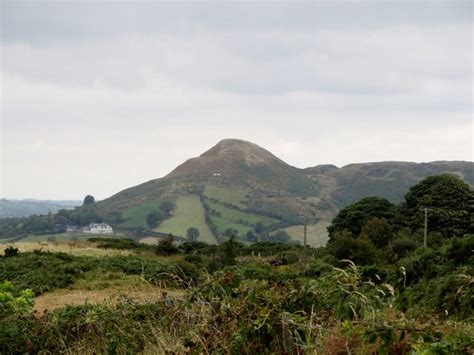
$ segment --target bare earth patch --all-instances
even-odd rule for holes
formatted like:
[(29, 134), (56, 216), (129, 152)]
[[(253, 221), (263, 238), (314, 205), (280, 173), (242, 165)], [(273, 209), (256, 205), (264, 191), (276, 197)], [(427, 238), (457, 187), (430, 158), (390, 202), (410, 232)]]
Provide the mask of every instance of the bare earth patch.
[(64, 289), (44, 294), (36, 298), (35, 306), (34, 308), (37, 312), (42, 313), (65, 307), (68, 305), (82, 305), (86, 303), (99, 304), (106, 304), (113, 305), (118, 303), (131, 301), (139, 303), (149, 303), (169, 298), (184, 298), (186, 294), (185, 290), (159, 288), (148, 284), (143, 284), (142, 286), (129, 290), (119, 287), (113, 287), (97, 290), (78, 290)]

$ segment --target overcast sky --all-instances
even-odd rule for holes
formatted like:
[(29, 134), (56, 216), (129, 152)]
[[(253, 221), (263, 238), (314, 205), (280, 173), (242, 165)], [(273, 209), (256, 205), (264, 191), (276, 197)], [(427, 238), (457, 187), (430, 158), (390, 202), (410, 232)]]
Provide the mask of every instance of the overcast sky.
[(223, 138), (240, 138), (259, 144), (295, 167), (306, 167), (329, 162), (340, 166), (354, 162), (397, 160), (424, 162), (438, 160), (473, 160), (472, 72), (473, 50), (473, 10), (471, 1), (438, 1), (271, 3), (198, 3), (38, 1), (1, 1), (1, 198), (26, 198), (82, 199), (87, 193), (103, 199), (123, 189), (164, 175), (188, 158), (199, 155)]

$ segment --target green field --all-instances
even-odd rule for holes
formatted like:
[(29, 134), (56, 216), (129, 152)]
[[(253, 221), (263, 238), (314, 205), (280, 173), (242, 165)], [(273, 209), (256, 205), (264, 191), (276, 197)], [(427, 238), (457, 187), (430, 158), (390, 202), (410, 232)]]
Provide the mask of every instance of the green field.
[(140, 226), (147, 227), (147, 224), (146, 220), (147, 216), (151, 211), (155, 210), (159, 210), (159, 206), (162, 201), (155, 201), (157, 202), (149, 203), (145, 204), (134, 207), (127, 210), (122, 214), (125, 220), (120, 226), (126, 228), (135, 228)]
[[(307, 228), (307, 244), (313, 247), (318, 247), (326, 245), (328, 238), (327, 228), (331, 223), (322, 221), (316, 224), (308, 225)], [(294, 225), (284, 229), (292, 239), (300, 241), (303, 245), (303, 230), (304, 232), (303, 225)]]
[(230, 204), (237, 207), (241, 209), (247, 208), (246, 203), (248, 190), (241, 188), (224, 188), (213, 185), (206, 186), (204, 191), (204, 195), (209, 198), (218, 200), (220, 202)]
[(180, 196), (176, 201), (176, 209), (172, 217), (161, 224), (156, 230), (156, 231), (164, 233), (170, 233), (177, 236), (187, 237), (186, 236), (187, 229), (191, 227), (195, 227), (199, 229), (200, 235), (199, 239), (202, 241), (213, 244), (217, 243), (205, 220), (205, 212), (200, 200), (199, 196), (196, 195)]
[(218, 233), (222, 233), (229, 228), (236, 229), (240, 235), (245, 235), (249, 230), (253, 230), (255, 225), (259, 222), (263, 223), (265, 226), (279, 221), (272, 218), (245, 212), (232, 208), (227, 207), (224, 205), (207, 199), (206, 202), (210, 208), (218, 212), (221, 215), (217, 216), (212, 214), (210, 216), (212, 223), (216, 226)]

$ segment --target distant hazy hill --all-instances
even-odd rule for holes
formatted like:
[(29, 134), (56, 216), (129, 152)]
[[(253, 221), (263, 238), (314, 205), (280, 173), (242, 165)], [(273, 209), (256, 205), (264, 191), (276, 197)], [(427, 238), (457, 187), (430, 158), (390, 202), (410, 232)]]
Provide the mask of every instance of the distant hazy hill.
[(174, 201), (178, 207), (173, 216), (159, 227), (158, 231), (182, 235), (186, 229), (192, 226), (198, 227), (208, 240), (230, 228), (238, 231), (241, 236), (259, 224), (270, 230), (302, 223), (302, 214), (314, 225), (321, 227), (333, 218), (340, 208), (365, 196), (376, 195), (385, 197), (395, 202), (401, 201), (408, 188), (427, 176), (445, 173), (456, 174), (474, 186), (474, 163), (458, 161), (449, 162), (445, 161), (426, 163), (391, 162), (352, 164), (339, 168), (332, 165), (320, 165), (312, 168), (300, 169), (289, 165), (266, 150), (252, 143), (234, 139), (225, 139), (199, 157), (190, 159), (179, 166), (168, 175), (122, 191), (111, 197), (96, 204), (97, 209), (105, 213), (121, 211), (125, 221), (122, 226), (131, 228), (146, 224), (146, 215), (164, 201)]
[(71, 209), (82, 204), (82, 201), (66, 201), (44, 200), (24, 199), (26, 200), (12, 200), (0, 199), (0, 218), (19, 217), (34, 215), (48, 214), (49, 212), (54, 213), (61, 209)]

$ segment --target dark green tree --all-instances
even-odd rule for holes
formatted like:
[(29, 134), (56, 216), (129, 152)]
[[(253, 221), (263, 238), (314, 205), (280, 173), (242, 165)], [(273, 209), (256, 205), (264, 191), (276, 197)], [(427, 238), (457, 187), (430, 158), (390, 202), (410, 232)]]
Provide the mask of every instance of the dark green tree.
[(222, 261), (224, 265), (232, 265), (236, 263), (236, 257), (238, 254), (239, 249), (241, 248), (241, 244), (236, 241), (234, 236), (231, 236), (229, 240), (220, 245), (220, 249), (222, 257)]
[(194, 227), (190, 227), (187, 231), (187, 239), (190, 241), (197, 241), (197, 238), (198, 240), (200, 234), (199, 229)]
[(176, 206), (173, 202), (167, 201), (165, 201), (160, 204), (159, 208), (165, 218), (169, 217), (170, 216), (172, 211), (176, 208)]
[(372, 242), (375, 247), (380, 248), (385, 248), (390, 242), (394, 236), (394, 229), (390, 223), (384, 218), (370, 218), (363, 226), (361, 232), (358, 238), (366, 238)]
[(148, 225), (150, 228), (154, 228), (158, 226), (163, 220), (163, 214), (159, 211), (157, 210), (149, 212), (146, 219)]
[(84, 198), (83, 203), (84, 207), (85, 205), (89, 205), (95, 203), (95, 199), (92, 195), (88, 195)]
[(458, 236), (474, 233), (474, 191), (470, 186), (455, 175), (447, 174), (432, 176), (426, 178), (417, 184), (413, 186), (405, 196), (405, 202), (400, 205), (398, 209), (396, 219), (397, 223), (414, 231), (424, 228), (424, 214), (423, 209), (428, 207), (428, 229), (429, 233), (438, 232), (445, 238)]
[(68, 223), (68, 219), (62, 215), (57, 214), (56, 216), (55, 214), (54, 223), (57, 224), (66, 224)]
[(335, 235), (337, 232), (348, 231), (355, 237), (359, 235), (364, 224), (369, 220), (373, 218), (383, 218), (391, 222), (394, 217), (396, 208), (391, 202), (384, 198), (378, 197), (367, 197), (359, 201), (342, 209), (334, 219), (328, 229), (330, 242), (334, 240)]
[(328, 251), (338, 259), (341, 260), (348, 259), (358, 264), (365, 265), (372, 264), (378, 260), (381, 256), (380, 253), (370, 240), (365, 237), (358, 238), (354, 238), (351, 232), (346, 230), (341, 232), (336, 232), (332, 243), (328, 244)]
[(89, 224), (90, 223), (94, 222), (99, 223), (103, 221), (103, 218), (97, 214), (95, 210), (88, 207), (84, 208), (79, 209), (77, 214), (76, 214), (71, 218), (73, 223), (80, 226), (84, 226)]

